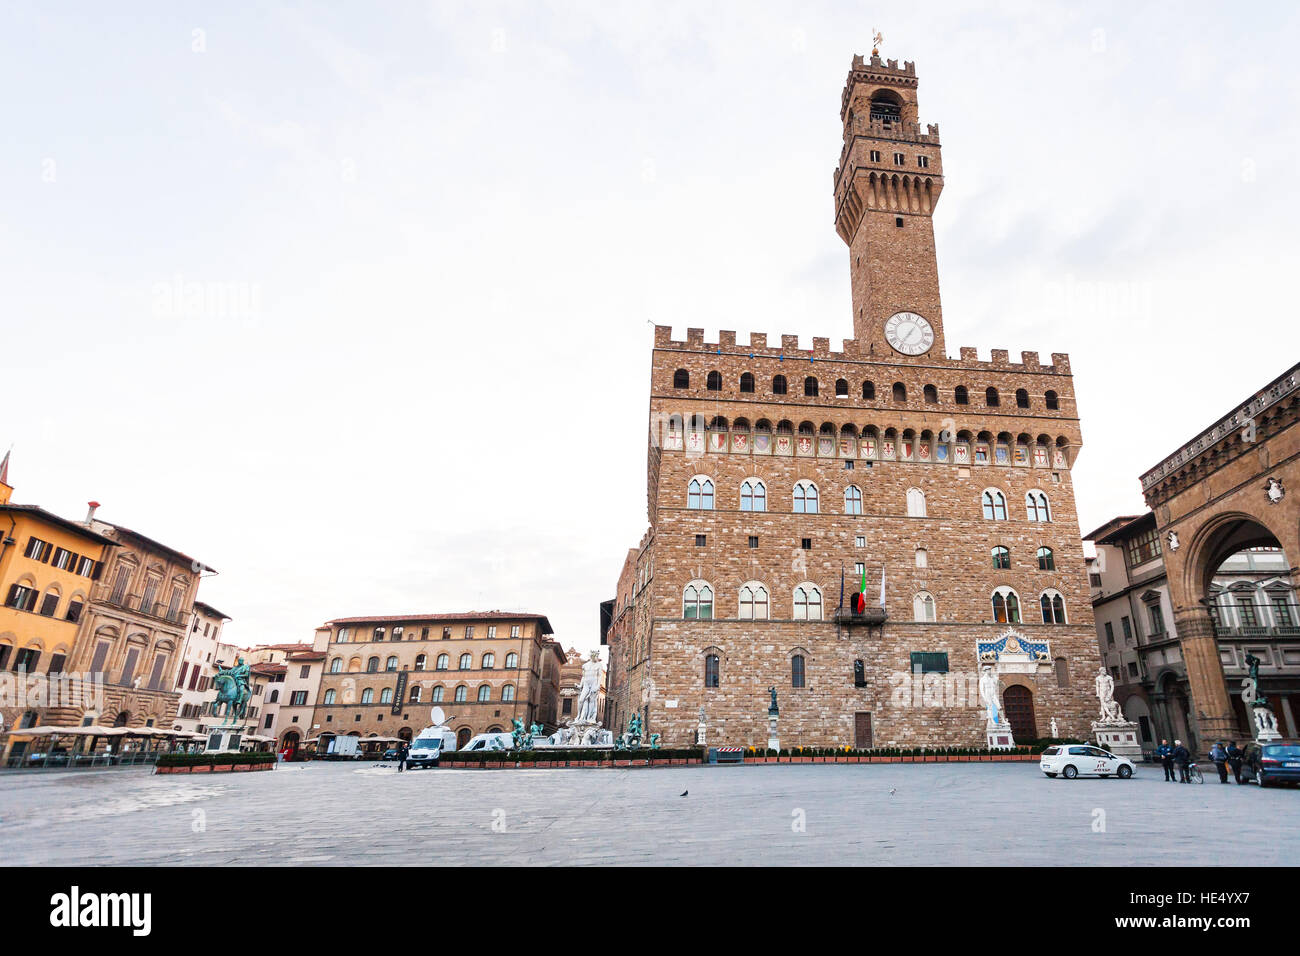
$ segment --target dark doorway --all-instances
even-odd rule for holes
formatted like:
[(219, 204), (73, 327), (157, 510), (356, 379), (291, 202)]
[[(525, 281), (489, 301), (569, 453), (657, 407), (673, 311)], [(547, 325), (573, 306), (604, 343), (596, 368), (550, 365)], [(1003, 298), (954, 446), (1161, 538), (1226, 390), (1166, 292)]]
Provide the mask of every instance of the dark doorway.
[(1020, 685), (1010, 685), (1004, 693), (1004, 706), (1016, 743), (1027, 742), (1038, 738), (1033, 704), (1032, 691)]
[(871, 712), (855, 712), (855, 748), (860, 749), (869, 749), (873, 746), (872, 741), (872, 733)]

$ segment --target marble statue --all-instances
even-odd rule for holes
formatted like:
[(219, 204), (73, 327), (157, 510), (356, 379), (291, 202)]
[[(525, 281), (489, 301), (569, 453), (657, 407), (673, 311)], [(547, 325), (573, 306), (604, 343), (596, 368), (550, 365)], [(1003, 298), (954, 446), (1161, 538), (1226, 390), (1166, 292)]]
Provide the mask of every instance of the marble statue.
[(588, 661), (583, 664), (583, 673), (579, 690), (576, 723), (595, 723), (597, 719), (600, 679), (602, 667), (598, 650), (592, 650)]
[(1114, 678), (1103, 668), (1099, 668), (1095, 681), (1096, 693), (1100, 704), (1102, 722), (1120, 722), (1124, 720), (1119, 705), (1113, 698), (1114, 688)]
[(980, 696), (985, 705), (989, 723), (996, 725), (1002, 724), (998, 694), (998, 680), (992, 667), (986, 665), (981, 670), (979, 681), (979, 690)]
[(1055, 739), (1059, 739), (1059, 733), (1056, 718), (1052, 717), (1050, 722), (1051, 736)]

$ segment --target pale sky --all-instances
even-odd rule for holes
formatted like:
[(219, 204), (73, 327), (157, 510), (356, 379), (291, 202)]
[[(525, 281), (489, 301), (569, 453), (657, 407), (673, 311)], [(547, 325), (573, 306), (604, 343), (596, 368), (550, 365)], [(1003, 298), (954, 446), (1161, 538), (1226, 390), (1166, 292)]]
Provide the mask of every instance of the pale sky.
[(801, 336), (851, 336), (847, 250), (833, 229), (832, 175), (841, 147), (840, 95), (853, 54), (869, 54), (873, 27), (885, 33), (883, 56), (916, 61), (922, 121), (940, 124), (946, 185), (935, 219), (949, 354), (964, 346), (1070, 353), (1085, 442), (1074, 478), (1083, 531), (1142, 505), (1138, 475), (1297, 360), (1300, 331), (1291, 299), (1298, 238), (1300, 8), (1294, 5), (1005, 3), (476, 3), (8, 3), (1, 13), (0, 282), (6, 360), (0, 450), (12, 443), (15, 498), (79, 519), (95, 498), (102, 517), (151, 535), (218, 568), (199, 596), (233, 617), (226, 636), (242, 644), (307, 640), (331, 616), (505, 608), (547, 613), (565, 646), (597, 643), (599, 601), (612, 597), (624, 554), (646, 530), (644, 453), (652, 323)]

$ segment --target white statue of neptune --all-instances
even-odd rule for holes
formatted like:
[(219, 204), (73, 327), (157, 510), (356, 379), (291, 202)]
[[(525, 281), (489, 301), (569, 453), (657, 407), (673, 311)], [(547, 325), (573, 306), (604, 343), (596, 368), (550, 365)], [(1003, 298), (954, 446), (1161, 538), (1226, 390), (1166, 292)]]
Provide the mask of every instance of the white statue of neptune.
[(596, 723), (599, 698), (599, 687), (602, 667), (598, 650), (592, 650), (588, 661), (583, 664), (583, 675), (579, 690), (576, 723)]

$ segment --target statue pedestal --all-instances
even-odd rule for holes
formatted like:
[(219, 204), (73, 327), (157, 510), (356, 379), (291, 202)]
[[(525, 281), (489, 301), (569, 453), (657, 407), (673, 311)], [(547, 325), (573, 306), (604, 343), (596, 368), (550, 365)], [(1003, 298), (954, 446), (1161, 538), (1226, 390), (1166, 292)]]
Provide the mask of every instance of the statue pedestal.
[(209, 734), (205, 749), (205, 753), (237, 753), (240, 749), (240, 744), (244, 733), (243, 728), (223, 728), (212, 730)]
[(1252, 705), (1254, 724), (1254, 739), (1261, 744), (1279, 740), (1282, 736), (1278, 730), (1276, 716), (1267, 704), (1256, 703)]
[(1013, 748), (1015, 744), (1012, 730), (1008, 722), (996, 723), (991, 720), (986, 720), (986, 743), (988, 748), (992, 750), (1009, 749)]
[(1098, 746), (1116, 755), (1141, 760), (1142, 752), (1138, 724), (1133, 721), (1093, 721), (1091, 725)]
[(774, 715), (769, 714), (768, 721), (769, 726), (768, 749), (779, 751), (780, 747), (779, 738), (777, 728), (778, 717)]

